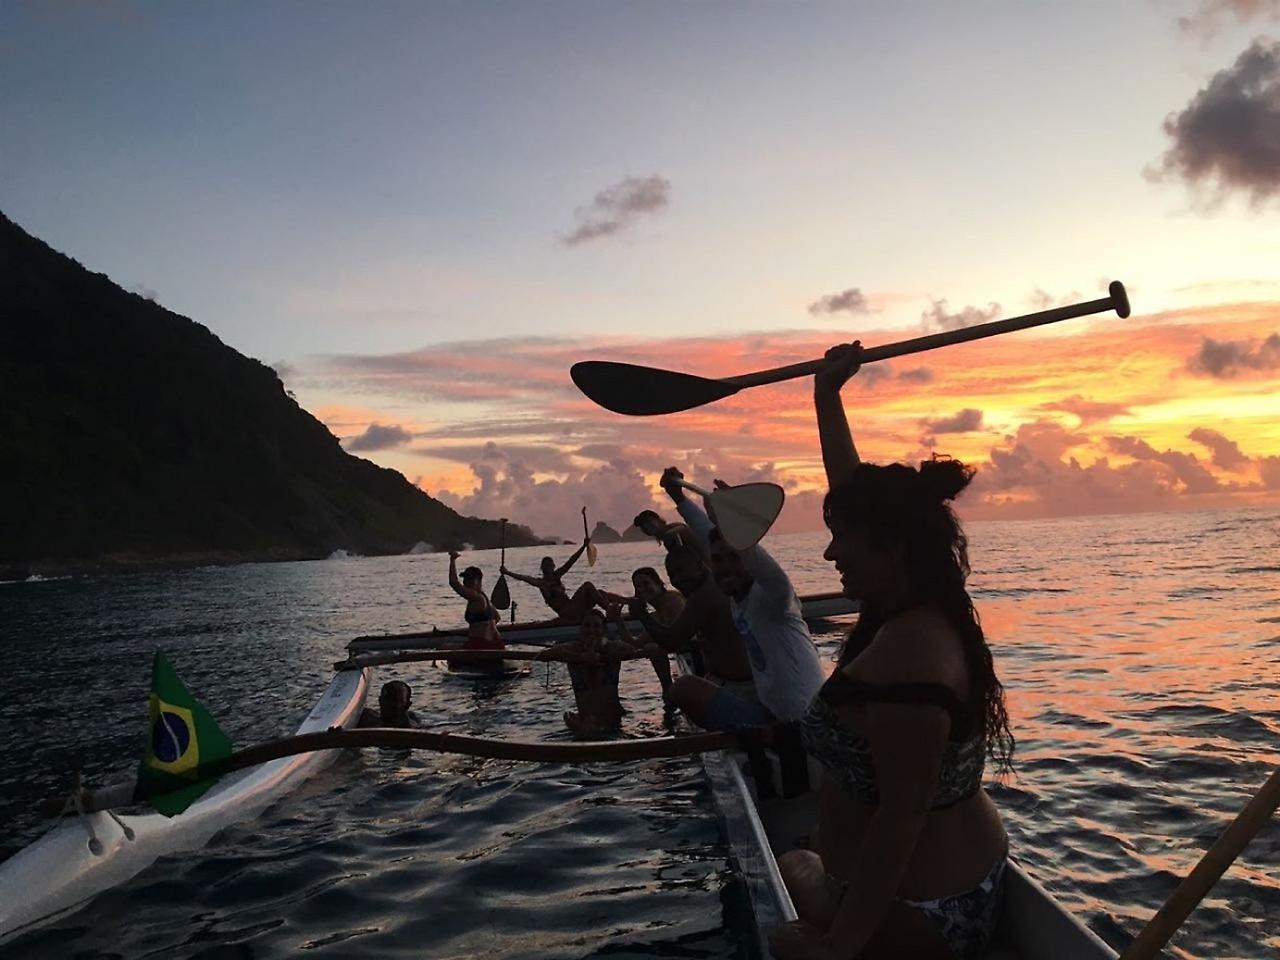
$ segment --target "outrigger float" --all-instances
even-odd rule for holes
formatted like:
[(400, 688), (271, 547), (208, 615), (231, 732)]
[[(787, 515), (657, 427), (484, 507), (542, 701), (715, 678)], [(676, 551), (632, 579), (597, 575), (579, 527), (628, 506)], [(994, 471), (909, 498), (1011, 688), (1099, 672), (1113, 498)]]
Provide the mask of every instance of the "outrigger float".
[[(221, 828), (246, 820), (332, 762), (340, 751), (325, 750), (285, 757), (225, 776), (182, 814), (169, 818), (155, 812), (119, 815), (110, 810), (85, 813), (61, 823), (0, 865), (0, 943), (82, 907), (93, 897), (132, 878), (164, 854), (200, 848)], [(367, 669), (339, 670), (296, 732), (300, 735), (356, 726), (365, 703), (372, 672)]]

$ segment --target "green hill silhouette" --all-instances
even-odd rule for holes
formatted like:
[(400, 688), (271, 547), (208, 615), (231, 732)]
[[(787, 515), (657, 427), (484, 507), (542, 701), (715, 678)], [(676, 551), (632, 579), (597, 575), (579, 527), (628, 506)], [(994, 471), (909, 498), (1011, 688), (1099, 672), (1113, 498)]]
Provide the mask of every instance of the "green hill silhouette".
[[(225, 345), (205, 327), (124, 289), (29, 235), (0, 213), (0, 500), (5, 518), (0, 537), (0, 577), (85, 569), (324, 557), (339, 549), (366, 555), (404, 552), (421, 541), (442, 549), (469, 543), (478, 548), (498, 546), (499, 523), (462, 516), (410, 484), (401, 474), (347, 453), (323, 424), (297, 405), (272, 368)], [(507, 545), (542, 543), (526, 527), (508, 524)]]

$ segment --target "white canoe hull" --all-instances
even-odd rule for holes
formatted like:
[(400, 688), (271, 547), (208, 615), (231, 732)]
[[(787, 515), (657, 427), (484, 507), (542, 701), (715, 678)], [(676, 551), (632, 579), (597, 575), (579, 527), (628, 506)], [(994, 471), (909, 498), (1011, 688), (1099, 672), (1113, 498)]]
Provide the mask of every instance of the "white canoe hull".
[[(169, 819), (155, 812), (118, 817), (134, 833), (130, 840), (120, 825), (104, 811), (69, 819), (0, 865), (0, 942), (84, 905), (91, 897), (128, 880), (164, 854), (199, 848), (223, 827), (247, 819), (306, 778), (329, 764), (340, 751), (332, 750), (282, 758), (222, 779), (181, 815)], [(356, 726), (368, 692), (369, 670), (339, 671), (298, 730), (299, 734)], [(99, 853), (90, 849), (89, 827), (100, 844)]]

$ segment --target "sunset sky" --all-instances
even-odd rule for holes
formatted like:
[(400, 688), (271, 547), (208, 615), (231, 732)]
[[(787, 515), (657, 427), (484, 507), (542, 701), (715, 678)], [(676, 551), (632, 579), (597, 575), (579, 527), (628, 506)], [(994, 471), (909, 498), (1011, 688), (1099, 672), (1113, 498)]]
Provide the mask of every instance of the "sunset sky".
[(867, 367), (845, 391), (862, 455), (881, 461), (949, 453), (979, 465), (979, 478), (959, 506), (966, 517), (1019, 517), (1280, 503), (1280, 0), (1136, 0), (1124, 3), (606, 3), (150, 4), (121, 2), (5, 3), (0, 15), (0, 208), (28, 231), (119, 283), (207, 326), (234, 349), (272, 364), (300, 402), (358, 454), (395, 469), (465, 514), (512, 517), (545, 534), (580, 535), (580, 508), (620, 529), (651, 500), (660, 468), (675, 462), (697, 481), (778, 479), (790, 494), (781, 529), (816, 529), (822, 475), (808, 381), (758, 389), (696, 411), (658, 419), (623, 418), (593, 407), (568, 381), (574, 360), (617, 359), (721, 376), (812, 358), (855, 335), (870, 345), (1103, 295), (1109, 279), (1127, 283), (1134, 316), (1103, 315)]

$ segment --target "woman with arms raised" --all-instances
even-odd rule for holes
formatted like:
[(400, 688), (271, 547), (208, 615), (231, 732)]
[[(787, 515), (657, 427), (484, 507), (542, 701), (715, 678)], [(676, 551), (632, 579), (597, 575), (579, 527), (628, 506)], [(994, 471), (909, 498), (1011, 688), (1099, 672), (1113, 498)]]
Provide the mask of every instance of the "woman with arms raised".
[(839, 570), (846, 595), (862, 602), (862, 613), (841, 654), (837, 668), (812, 703), (802, 727), (806, 748), (824, 767), (814, 849), (790, 852), (779, 862), (801, 918), (774, 932), (772, 950), (778, 958), (973, 960), (986, 948), (999, 914), (1008, 841), (998, 811), (981, 786), (987, 754), (1002, 774), (1008, 770), (1014, 743), (1008, 727), (1003, 694), (979, 620), (964, 586), (968, 572), (967, 541), (949, 504), (967, 485), (974, 471), (955, 460), (935, 458), (918, 467), (860, 463), (838, 393), (858, 367), (858, 344), (829, 350), (827, 368), (816, 377), (815, 396), (824, 460), (831, 485), (823, 513), (833, 538), (824, 555)]
[(466, 568), (459, 577), (456, 566), (458, 552), (451, 550), (449, 554), (449, 584), (456, 593), (467, 600), (464, 617), (468, 625), (467, 638), (464, 649), (505, 649), (497, 627), (499, 615), (483, 588), (483, 573), (478, 567), (472, 566)]
[(541, 562), (541, 577), (534, 577), (516, 573), (503, 566), (500, 572), (507, 576), (528, 584), (538, 589), (549, 607), (554, 611), (558, 622), (569, 624), (581, 623), (586, 612), (596, 607), (604, 608), (613, 603), (624, 602), (627, 598), (601, 591), (589, 581), (581, 585), (571, 596), (561, 579), (575, 564), (591, 542), (588, 537), (563, 565), (557, 568), (553, 557), (545, 556)]

